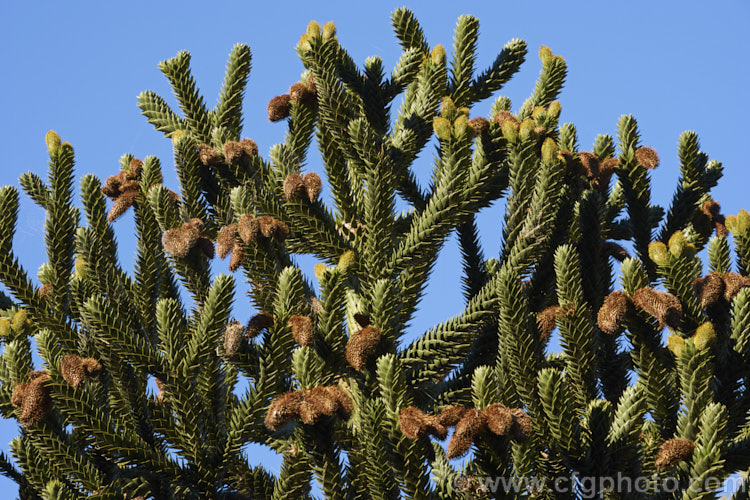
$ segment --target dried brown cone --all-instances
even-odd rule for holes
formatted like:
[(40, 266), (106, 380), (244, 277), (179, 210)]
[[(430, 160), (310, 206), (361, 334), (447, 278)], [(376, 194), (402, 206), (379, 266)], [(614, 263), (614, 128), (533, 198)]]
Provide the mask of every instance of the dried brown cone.
[(729, 303), (737, 294), (742, 288), (750, 286), (750, 280), (737, 273), (730, 272), (723, 274), (722, 279), (725, 285), (724, 298)]
[(246, 156), (256, 156), (258, 153), (258, 146), (256, 142), (252, 139), (248, 138), (242, 138), (239, 143), (243, 151)]
[(426, 424), (427, 415), (419, 409), (415, 407), (405, 407), (399, 411), (399, 426), (403, 434), (410, 439), (418, 439), (426, 434)]
[(457, 425), (454, 433), (449, 443), (446, 452), (447, 459), (453, 459), (458, 458), (467, 453), (473, 442), (476, 437), (487, 428), (488, 420), (485, 412), (476, 409), (472, 409), (467, 411)]
[(482, 117), (477, 117), (468, 121), (469, 126), (474, 130), (475, 135), (479, 135), (485, 132), (489, 129), (490, 123), (486, 118)]
[(216, 250), (220, 258), (223, 259), (231, 252), (236, 240), (235, 240), (237, 233), (237, 224), (230, 224), (223, 227), (219, 230), (216, 241)]
[(305, 196), (306, 192), (305, 184), (302, 175), (295, 173), (291, 173), (285, 179), (283, 185), (283, 190), (285, 198), (288, 201)]
[(317, 173), (313, 172), (308, 172), (304, 177), (304, 182), (306, 193), (307, 191), (308, 200), (312, 203), (316, 201), (322, 189), (322, 182), (320, 177)]
[(682, 314), (682, 307), (678, 299), (673, 295), (667, 292), (660, 292), (648, 287), (644, 287), (635, 291), (632, 298), (633, 304), (638, 308), (643, 310), (648, 313), (659, 321), (659, 328), (661, 329), (667, 326), (674, 329), (679, 326)]
[(232, 248), (232, 252), (231, 257), (229, 263), (229, 270), (233, 272), (239, 268), (242, 263), (244, 256), (244, 250), (241, 244), (235, 242)]
[(171, 255), (178, 257), (185, 257), (191, 248), (184, 243), (184, 239), (180, 228), (173, 228), (175, 229), (170, 229), (164, 232), (162, 236), (162, 242), (164, 250)]
[(300, 408), (302, 401), (302, 392), (299, 391), (285, 393), (275, 399), (270, 406), (264, 421), (266, 427), (273, 432), (291, 420), (300, 416)]
[(143, 161), (137, 158), (133, 158), (129, 163), (128, 168), (128, 175), (130, 179), (135, 178), (140, 176), (142, 172), (144, 163)]
[(599, 176), (600, 168), (600, 161), (597, 155), (585, 151), (578, 154), (580, 163), (583, 167), (587, 177), (590, 179), (595, 179)]
[(120, 171), (119, 173), (108, 177), (105, 181), (104, 185), (101, 189), (102, 194), (106, 196), (112, 200), (114, 200), (121, 195), (123, 191), (121, 187), (123, 183), (128, 181), (125, 171)]
[(533, 424), (531, 418), (524, 410), (516, 408), (510, 410), (513, 421), (510, 430), (510, 437), (517, 442), (523, 442), (530, 436), (533, 430)]
[(224, 349), (227, 356), (234, 356), (241, 349), (245, 330), (244, 324), (236, 320), (231, 322), (226, 326), (223, 337), (224, 337)]
[(81, 358), (75, 354), (66, 355), (61, 361), (60, 366), (61, 373), (65, 381), (75, 388), (79, 387), (85, 378), (86, 375), (83, 367)]
[(543, 310), (537, 314), (537, 325), (539, 329), (541, 339), (544, 340), (548, 337), (555, 327), (557, 318), (563, 315), (562, 308), (558, 306), (550, 306)]
[(374, 354), (380, 341), (381, 333), (379, 329), (370, 325), (353, 334), (348, 340), (346, 348), (346, 357), (348, 362), (355, 370), (360, 371), (365, 365), (369, 357)]
[(311, 93), (307, 86), (302, 82), (295, 82), (289, 89), (289, 94), (290, 100), (297, 102), (308, 102)]
[(19, 422), (25, 427), (32, 427), (47, 416), (52, 406), (52, 401), (49, 390), (46, 386), (46, 382), (50, 380), (49, 374), (45, 371), (34, 371), (29, 376), (31, 380), (26, 383), (18, 385), (14, 390), (11, 400), (13, 405), (20, 410), (18, 418)]
[(260, 334), (262, 330), (273, 326), (274, 322), (274, 318), (271, 313), (262, 311), (256, 314), (250, 319), (246, 328), (245, 337), (252, 338)]
[(302, 392), (302, 398), (299, 405), (299, 417), (304, 424), (313, 425), (317, 422), (322, 415), (327, 414), (333, 414), (333, 410), (326, 414), (330, 409), (327, 399), (318, 391), (315, 389), (307, 390)]
[(257, 219), (251, 214), (242, 214), (239, 222), (237, 225), (237, 231), (239, 235), (246, 244), (250, 244), (257, 240), (257, 239), (260, 234), (260, 226), (259, 219)]
[(633, 305), (631, 299), (621, 291), (615, 291), (606, 297), (598, 313), (597, 320), (600, 330), (605, 333), (611, 335), (616, 334), (622, 324), (625, 317), (633, 311)]
[(336, 402), (337, 406), (337, 414), (341, 419), (346, 420), (349, 418), (354, 408), (354, 403), (352, 399), (343, 388), (337, 385), (332, 385), (330, 386), (325, 386), (325, 390), (330, 399)]
[(712, 306), (718, 302), (725, 293), (725, 281), (718, 273), (710, 273), (702, 278), (696, 278), (693, 282), (693, 286), (699, 297), (700, 304), (702, 308), (706, 308)]
[(694, 442), (690, 440), (679, 438), (674, 438), (664, 442), (658, 449), (655, 460), (655, 468), (660, 469), (667, 468), (680, 462), (688, 459), (692, 456), (696, 446)]
[(222, 163), (222, 155), (209, 145), (205, 144), (199, 144), (198, 147), (199, 159), (203, 165), (210, 166), (214, 166), (218, 165)]
[(653, 169), (657, 167), (660, 162), (659, 157), (657, 153), (653, 148), (649, 147), (639, 147), (635, 153), (635, 157), (638, 163), (642, 166), (648, 169)]
[(603, 192), (609, 185), (610, 179), (619, 163), (619, 159), (615, 158), (608, 158), (600, 161), (600, 168), (598, 177), (594, 181), (594, 187)]
[(261, 234), (268, 238), (271, 238), (280, 243), (284, 241), (289, 236), (289, 229), (287, 225), (281, 221), (269, 216), (263, 216), (258, 219), (260, 227)]
[(617, 243), (613, 241), (605, 241), (602, 243), (602, 247), (606, 254), (612, 257), (619, 262), (622, 262), (629, 257), (629, 255), (626, 249)]
[(269, 119), (272, 123), (288, 117), (291, 109), (291, 99), (289, 94), (283, 94), (272, 98), (268, 104), (267, 108)]
[(271, 216), (265, 215), (267, 216), (262, 216), (255, 219), (258, 221), (260, 234), (261, 234), (265, 237), (270, 238), (272, 235), (274, 230), (273, 227), (275, 223), (275, 219)]
[(513, 426), (514, 418), (511, 410), (503, 405), (499, 404), (492, 404), (484, 410), (487, 418), (487, 425), (490, 431), (499, 436), (504, 436), (508, 434)]
[(115, 201), (108, 214), (107, 220), (109, 223), (113, 222), (125, 213), (134, 203), (139, 196), (139, 191), (135, 190), (128, 190), (119, 195)]
[(449, 405), (442, 409), (442, 411), (437, 415), (438, 421), (442, 426), (448, 427), (452, 427), (456, 426), (461, 419), (465, 415), (468, 410), (467, 408), (461, 406)]
[(289, 318), (289, 324), (291, 328), (294, 339), (299, 345), (309, 347), (313, 345), (314, 341), (314, 330), (312, 321), (309, 316), (299, 315), (294, 315)]
[(520, 125), (520, 122), (511, 112), (502, 110), (497, 113), (492, 119), (492, 121), (502, 128), (503, 122), (510, 121), (517, 126)]
[(224, 158), (225, 158), (227, 164), (234, 164), (243, 156), (244, 152), (243, 148), (239, 142), (235, 141), (230, 141), (225, 143), (223, 147)]

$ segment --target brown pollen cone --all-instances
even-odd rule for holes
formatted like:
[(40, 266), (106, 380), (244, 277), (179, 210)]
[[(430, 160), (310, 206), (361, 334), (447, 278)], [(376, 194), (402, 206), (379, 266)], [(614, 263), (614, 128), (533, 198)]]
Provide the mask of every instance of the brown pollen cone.
[(702, 278), (696, 278), (693, 282), (693, 286), (699, 297), (701, 307), (706, 308), (712, 306), (718, 302), (725, 292), (725, 282), (719, 274), (715, 273), (710, 273)]
[(178, 228), (166, 230), (162, 237), (162, 243), (165, 251), (170, 254), (177, 257), (185, 257), (191, 248), (186, 246), (180, 229)]
[(339, 417), (344, 420), (347, 420), (353, 411), (354, 407), (354, 402), (344, 389), (337, 385), (332, 385), (330, 386), (325, 386), (324, 388), (328, 398), (335, 402), (337, 407), (336, 412)]
[(479, 135), (488, 130), (490, 125), (490, 123), (486, 118), (482, 117), (476, 117), (468, 121), (469, 126), (475, 131), (475, 135)]
[(295, 82), (289, 89), (289, 96), (292, 101), (299, 102), (306, 102), (310, 97), (310, 91), (304, 83), (300, 82)]
[(450, 405), (443, 408), (441, 412), (437, 415), (438, 421), (442, 426), (448, 427), (452, 427), (456, 426), (466, 413), (469, 410), (465, 407), (453, 405)]
[(239, 142), (235, 141), (230, 141), (225, 143), (223, 147), (224, 158), (228, 164), (234, 164), (243, 156), (244, 152), (243, 148)]
[(416, 439), (425, 435), (426, 433), (426, 427), (425, 422), (427, 415), (419, 409), (415, 407), (405, 407), (399, 411), (399, 426), (403, 434), (410, 439)]
[(133, 158), (129, 163), (128, 168), (130, 177), (137, 177), (141, 175), (143, 168), (143, 161), (137, 158)]
[(258, 146), (256, 142), (252, 139), (248, 138), (242, 138), (239, 143), (245, 155), (250, 156), (256, 156), (258, 153)]
[(43, 298), (47, 298), (52, 294), (53, 288), (51, 284), (47, 283), (45, 284), (44, 284), (38, 289), (37, 293), (39, 297)]
[(13, 392), (11, 401), (14, 407), (19, 408), (19, 413), (18, 420), (25, 427), (29, 427), (33, 426), (45, 418), (51, 409), (52, 405), (52, 400), (48, 389), (45, 384), (50, 380), (50, 375), (45, 371), (36, 371), (29, 374), (30, 381), (26, 383), (17, 385)]
[(611, 335), (615, 334), (621, 326), (624, 319), (633, 310), (632, 301), (626, 294), (621, 291), (615, 291), (606, 297), (598, 313), (597, 318), (598, 325), (602, 332)]
[(295, 392), (288, 392), (283, 394), (275, 399), (270, 406), (264, 421), (266, 427), (270, 430), (275, 431), (283, 425), (300, 415), (300, 409), (302, 401), (302, 394), (299, 390)]
[(320, 177), (317, 173), (313, 172), (308, 172), (304, 177), (304, 182), (306, 193), (307, 191), (308, 200), (312, 203), (316, 201), (322, 189), (322, 182)]
[(730, 272), (723, 274), (722, 279), (725, 286), (724, 297), (727, 302), (730, 302), (742, 288), (750, 286), (749, 280), (737, 273)]
[(312, 321), (310, 317), (302, 315), (294, 315), (289, 318), (288, 324), (290, 325), (294, 339), (299, 345), (308, 347), (313, 345), (314, 337), (314, 330)]
[[(260, 222), (261, 233), (266, 237), (271, 238), (280, 243), (284, 241), (288, 237), (289, 233), (289, 229), (287, 225), (281, 221), (270, 217), (270, 224), (266, 225), (266, 229), (264, 232), (264, 226), (263, 222)], [(269, 216), (265, 216), (260, 218), (261, 219)]]
[(517, 126), (521, 124), (519, 121), (513, 114), (508, 111), (501, 110), (492, 119), (492, 121), (502, 128), (503, 122), (510, 121)]
[(85, 375), (81, 359), (77, 354), (71, 354), (65, 356), (61, 361), (60, 366), (60, 370), (63, 377), (72, 387), (77, 388), (83, 382)]
[(222, 163), (222, 157), (214, 148), (209, 145), (205, 144), (201, 144), (197, 147), (199, 155), (199, 159), (202, 164), (208, 166), (214, 166), (218, 165)]
[(275, 220), (272, 216), (265, 215), (257, 218), (259, 226), (260, 233), (265, 237), (269, 238), (273, 235)]
[(272, 98), (269, 102), (267, 108), (269, 119), (272, 123), (288, 117), (291, 109), (291, 99), (289, 94), (283, 94)]
[(102, 367), (100, 363), (96, 359), (90, 358), (83, 358), (81, 361), (84, 373), (88, 377), (95, 377), (99, 375), (102, 371)]
[(513, 440), (520, 442), (525, 441), (531, 434), (533, 430), (533, 426), (531, 418), (524, 410), (516, 408), (510, 410), (513, 421), (510, 430), (510, 435)]
[(619, 159), (615, 158), (608, 158), (600, 161), (600, 168), (598, 177), (594, 181), (594, 187), (603, 192), (609, 185), (611, 177), (619, 163)]
[(365, 365), (369, 357), (374, 354), (380, 341), (381, 333), (379, 329), (373, 326), (367, 326), (352, 335), (347, 342), (346, 351), (346, 357), (349, 363), (355, 370), (360, 371)]
[(635, 153), (635, 157), (638, 163), (642, 166), (648, 169), (653, 169), (657, 167), (660, 162), (659, 157), (657, 153), (653, 148), (649, 147), (639, 147)]
[(562, 308), (558, 306), (551, 306), (546, 308), (537, 314), (537, 325), (539, 329), (541, 339), (545, 340), (550, 334), (555, 327), (557, 318), (563, 315)]
[(244, 252), (243, 247), (239, 243), (235, 242), (232, 248), (232, 254), (229, 263), (229, 270), (233, 272), (239, 268), (242, 263), (244, 256)]
[(487, 428), (488, 419), (484, 412), (476, 409), (472, 409), (467, 411), (460, 421), (456, 425), (455, 431), (449, 443), (446, 452), (447, 459), (453, 459), (458, 458), (467, 453), (473, 442), (476, 437)]
[(643, 310), (658, 320), (660, 329), (668, 326), (673, 329), (679, 326), (682, 313), (682, 308), (678, 299), (673, 295), (667, 292), (660, 292), (648, 287), (644, 287), (635, 291), (632, 298), (633, 304), (638, 308)]
[(581, 163), (586, 173), (586, 176), (590, 179), (594, 179), (599, 176), (600, 166), (600, 161), (597, 155), (592, 153), (583, 151), (578, 154)]
[(257, 240), (260, 233), (260, 227), (259, 220), (255, 218), (252, 214), (242, 214), (239, 222), (237, 225), (237, 230), (239, 235), (246, 244), (250, 244)]
[(299, 416), (303, 423), (309, 425), (314, 425), (325, 412), (326, 410), (326, 400), (322, 398), (319, 392), (315, 392), (315, 388), (311, 390), (307, 390), (302, 393), (302, 398), (299, 407)]
[(688, 459), (692, 456), (696, 446), (694, 442), (686, 439), (674, 438), (664, 442), (658, 449), (655, 460), (655, 467), (658, 469), (663, 469), (671, 466)]
[(490, 431), (499, 436), (505, 436), (510, 432), (513, 426), (514, 419), (511, 410), (503, 405), (499, 404), (492, 404), (485, 409), (484, 411), (487, 418), (487, 425)]
[(284, 181), (283, 186), (284, 197), (288, 201), (295, 199), (300, 198), (306, 194), (305, 184), (302, 176), (296, 173), (292, 173), (287, 176)]
[(216, 241), (216, 251), (219, 257), (223, 259), (232, 251), (237, 233), (237, 224), (230, 224), (223, 227), (219, 230)]
[(122, 193), (115, 201), (108, 214), (107, 219), (108, 222), (113, 222), (125, 213), (134, 203), (140, 193), (136, 190), (129, 190)]
[(245, 337), (252, 338), (260, 334), (262, 330), (271, 327), (274, 323), (274, 319), (272, 314), (268, 312), (259, 312), (250, 319), (247, 326), (245, 334)]

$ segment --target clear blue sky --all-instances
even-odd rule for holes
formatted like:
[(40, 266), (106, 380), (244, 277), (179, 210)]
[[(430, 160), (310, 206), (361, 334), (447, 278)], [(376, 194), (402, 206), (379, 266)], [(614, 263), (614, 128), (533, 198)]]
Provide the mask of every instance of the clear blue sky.
[[(136, 95), (149, 88), (172, 101), (168, 85), (156, 64), (184, 49), (192, 52), (194, 74), (210, 106), (214, 105), (232, 44), (243, 41), (253, 49), (253, 65), (245, 103), (244, 135), (256, 139), (262, 152), (283, 139), (285, 125), (268, 123), (265, 110), (268, 99), (287, 90), (303, 69), (293, 48), (310, 19), (336, 22), (340, 41), (360, 64), (368, 55), (381, 55), (387, 69), (396, 62), (400, 52), (389, 22), (390, 13), (404, 2), (224, 2), (212, 4), (185, 0), (140, 2), (2, 2), (0, 18), (5, 19), (0, 38), (4, 70), (0, 80), (2, 157), (0, 184), (18, 184), (18, 176), (29, 169), (45, 176), (47, 162), (44, 133), (53, 128), (76, 149), (78, 177), (92, 171), (102, 179), (116, 172), (121, 154), (158, 155), (167, 173), (172, 163), (170, 142), (148, 125), (136, 106)], [(543, 43), (566, 58), (570, 72), (562, 96), (562, 121), (576, 123), (582, 148), (587, 150), (598, 133), (615, 134), (618, 116), (631, 112), (638, 120), (644, 143), (658, 149), (663, 163), (653, 174), (655, 202), (666, 206), (673, 193), (678, 170), (676, 144), (681, 131), (697, 130), (704, 151), (724, 164), (726, 175), (714, 193), (728, 215), (750, 205), (747, 201), (749, 124), (747, 96), (750, 4), (741, 0), (712, 2), (638, 1), (620, 2), (460, 2), (416, 1), (407, 3), (420, 20), (431, 45), (443, 43), (449, 51), (457, 16), (468, 12), (480, 19), (479, 68), (487, 67), (507, 40), (516, 37), (525, 39), (531, 51), (520, 73), (502, 91), (517, 107), (531, 91), (541, 65), (535, 53)], [(461, 310), (457, 245), (451, 240), (442, 254), (412, 331), (416, 334)], [(45, 258), (42, 244), (44, 213), (24, 196), (15, 248), (32, 276)], [(501, 211), (497, 207), (483, 212), (480, 223), (486, 255), (495, 256), (500, 244)], [(134, 249), (131, 215), (116, 222), (122, 260), (131, 263)], [(0, 421), (0, 445), (4, 450), (17, 431), (14, 421)], [(420, 174), (429, 172), (432, 151), (427, 152), (416, 167)], [(14, 484), (0, 476), (0, 497), (9, 496)], [(488, 115), (490, 101), (478, 104), (471, 116)], [(274, 466), (276, 458), (264, 453), (255, 457)], [(167, 174), (166, 183), (176, 187), (174, 174)]]

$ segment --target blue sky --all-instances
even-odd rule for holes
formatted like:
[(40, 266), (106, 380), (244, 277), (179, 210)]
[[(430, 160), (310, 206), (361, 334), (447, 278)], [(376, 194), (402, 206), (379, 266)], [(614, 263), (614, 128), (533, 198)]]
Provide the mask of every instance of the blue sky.
[[(156, 155), (163, 161), (167, 184), (175, 188), (170, 142), (146, 123), (136, 106), (136, 95), (149, 88), (172, 101), (168, 85), (156, 64), (184, 49), (192, 52), (194, 76), (211, 107), (216, 101), (229, 51), (236, 42), (248, 43), (253, 53), (253, 67), (245, 101), (244, 135), (257, 140), (262, 154), (284, 138), (285, 126), (267, 122), (265, 107), (270, 98), (287, 90), (303, 69), (293, 48), (310, 19), (336, 22), (340, 41), (360, 64), (369, 55), (380, 55), (388, 69), (396, 62), (400, 52), (389, 21), (390, 13), (404, 2), (224, 2), (212, 5), (195, 1), (129, 2), (2, 2), (0, 16), (5, 21), (0, 36), (5, 76), (0, 81), (3, 151), (0, 184), (18, 184), (18, 176), (28, 169), (45, 176), (47, 162), (44, 133), (53, 128), (76, 149), (78, 177), (91, 171), (103, 179), (116, 172), (121, 154)], [(517, 37), (526, 40), (531, 51), (520, 73), (501, 91), (518, 107), (531, 91), (541, 66), (535, 54), (542, 43), (566, 58), (570, 72), (562, 96), (562, 121), (576, 123), (582, 149), (588, 149), (598, 133), (615, 134), (618, 116), (631, 112), (638, 120), (644, 143), (658, 149), (663, 163), (653, 174), (655, 203), (667, 205), (674, 191), (678, 170), (676, 143), (682, 130), (696, 130), (704, 151), (724, 164), (726, 174), (713, 194), (729, 215), (747, 204), (748, 170), (749, 106), (745, 93), (750, 75), (748, 61), (750, 5), (745, 1), (663, 2), (637, 0), (626, 2), (474, 2), (414, 1), (406, 4), (419, 17), (430, 44), (444, 43), (449, 52), (457, 16), (466, 13), (479, 17), (481, 30), (477, 68), (487, 67), (507, 40)], [(413, 328), (414, 335), (461, 310), (457, 244), (452, 239), (442, 253)], [(42, 242), (44, 213), (25, 197), (14, 247), (32, 276), (45, 258)], [(501, 210), (494, 206), (479, 217), (486, 254), (494, 257), (500, 245)], [(123, 263), (133, 261), (132, 220), (127, 215), (115, 224)], [(0, 445), (4, 450), (18, 429), (13, 421), (0, 421)], [(414, 166), (421, 177), (429, 175), (431, 150)], [(471, 116), (488, 115), (490, 100), (476, 105)], [(0, 476), (0, 491), (7, 492), (14, 485)], [(278, 460), (264, 453), (256, 458), (274, 465)]]

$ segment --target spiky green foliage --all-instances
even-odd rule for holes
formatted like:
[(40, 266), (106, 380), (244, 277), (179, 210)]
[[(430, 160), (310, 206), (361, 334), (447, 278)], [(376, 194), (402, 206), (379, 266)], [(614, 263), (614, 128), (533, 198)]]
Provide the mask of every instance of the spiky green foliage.
[[(311, 23), (296, 49), (306, 69), (279, 115), (288, 115), (286, 140), (261, 157), (253, 140), (242, 139), (242, 101), (252, 61), (248, 46), (233, 47), (216, 108), (209, 109), (190, 71), (189, 52), (159, 64), (176, 94), (179, 113), (152, 91), (139, 95), (138, 104), (149, 123), (172, 140), (179, 187), (164, 186), (159, 159), (122, 156), (120, 171), (103, 183), (91, 174), (82, 178), (80, 208), (74, 200), (74, 148), (49, 132), (50, 175), (47, 183), (31, 172), (20, 177), (25, 193), (47, 212), (44, 237), (48, 259), (33, 282), (12, 249), (19, 208), (19, 191), (7, 185), (0, 190), (0, 279), (14, 299), (0, 295), (0, 412), (23, 423), (10, 457), (0, 453), (0, 471), (18, 483), (21, 498), (309, 498), (314, 482), (325, 498), (507, 498), (498, 479), (516, 480), (526, 494), (547, 498), (584, 494), (582, 481), (562, 493), (554, 479), (572, 477), (674, 480), (683, 498), (713, 497), (719, 480), (750, 467), (750, 291), (750, 215), (725, 218), (733, 240), (723, 234), (724, 217), (711, 211), (710, 191), (721, 175), (721, 165), (700, 151), (696, 133), (686, 131), (679, 140), (680, 179), (669, 211), (651, 204), (650, 152), (643, 149), (636, 118), (624, 115), (618, 123), (618, 140), (600, 134), (589, 152), (580, 151), (575, 126), (558, 123), (567, 63), (545, 46), (540, 49), (542, 68), (536, 88), (513, 115), (510, 99), (497, 96), (485, 121), (472, 109), (502, 88), (527, 56), (525, 42), (511, 39), (487, 70), (476, 72), (480, 22), (471, 16), (459, 17), (450, 58), (442, 45), (431, 46), (410, 10), (398, 9), (391, 20), (404, 52), (390, 75), (375, 56), (359, 67), (335, 38), (335, 26)], [(455, 230), (460, 241), (465, 309), (413, 339), (404, 338), (442, 246)], [(475, 214), (500, 200), (506, 201), (500, 254), (488, 259), (482, 247)], [(134, 216), (138, 249), (132, 273), (119, 264), (112, 219)], [(242, 451), (249, 442), (267, 446), (284, 457), (280, 471), (266, 471)], [(421, 186), (412, 164), (432, 140), (437, 145), (430, 182)], [(321, 155), (331, 203), (320, 198), (321, 180), (305, 169), (314, 138)], [(249, 284), (253, 317), (237, 317), (235, 282), (242, 276)], [(322, 262), (309, 277), (295, 263), (299, 254), (311, 254)], [(624, 260), (625, 247), (633, 251), (619, 269), (621, 293), (615, 294), (614, 256)], [(657, 480), (639, 495), (661, 498)], [(43, 364), (33, 366), (32, 337)], [(708, 267), (696, 255), (707, 245)], [(397, 214), (399, 197), (411, 208)], [(104, 193), (114, 201), (109, 215)]]

